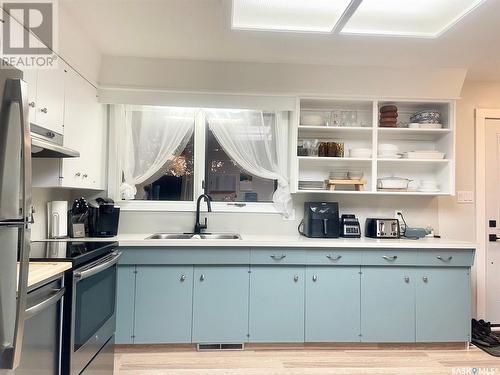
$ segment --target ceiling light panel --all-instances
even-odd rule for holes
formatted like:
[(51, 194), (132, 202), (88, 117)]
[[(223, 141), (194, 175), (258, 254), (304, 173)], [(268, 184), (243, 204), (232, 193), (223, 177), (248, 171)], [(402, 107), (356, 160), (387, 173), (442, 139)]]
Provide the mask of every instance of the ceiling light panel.
[(310, 32), (323, 32), (327, 33), (331, 32), (352, 0), (233, 0), (232, 19), (232, 29), (253, 29), (258, 30), (281, 31)]
[(361, 34), (430, 37), (437, 37), (455, 24), (486, 0), (363, 0), (341, 32), (345, 34)]

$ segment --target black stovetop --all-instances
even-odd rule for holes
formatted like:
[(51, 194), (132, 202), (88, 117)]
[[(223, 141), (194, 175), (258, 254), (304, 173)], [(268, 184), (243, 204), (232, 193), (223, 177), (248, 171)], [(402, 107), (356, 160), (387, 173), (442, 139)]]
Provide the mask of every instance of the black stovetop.
[(108, 254), (119, 246), (117, 242), (88, 242), (72, 240), (66, 241), (58, 241), (37, 241), (31, 242), (30, 260), (35, 261), (45, 261), (56, 260), (71, 261), (74, 267), (90, 262)]

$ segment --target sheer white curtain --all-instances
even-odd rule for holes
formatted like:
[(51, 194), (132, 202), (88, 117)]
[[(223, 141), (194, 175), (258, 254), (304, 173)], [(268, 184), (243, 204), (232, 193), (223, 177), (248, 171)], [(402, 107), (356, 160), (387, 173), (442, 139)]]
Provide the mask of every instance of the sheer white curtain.
[(273, 202), (277, 210), (281, 212), (285, 218), (290, 218), (293, 213), (293, 206), (287, 170), (288, 121), (282, 113), (277, 112), (275, 120), (267, 118), (261, 111), (239, 110), (207, 110), (206, 114), (209, 127), (217, 140), (229, 157), (248, 173), (266, 179), (277, 180), (278, 186), (273, 195)]
[(171, 160), (182, 152), (194, 132), (194, 124), (195, 110), (180, 108), (139, 108), (131, 106), (118, 105), (113, 107), (115, 112), (113, 117), (117, 123), (117, 132), (122, 150), (122, 161), (123, 181), (120, 187), (120, 192), (122, 199), (134, 199), (137, 192), (136, 185), (143, 183), (155, 175)]

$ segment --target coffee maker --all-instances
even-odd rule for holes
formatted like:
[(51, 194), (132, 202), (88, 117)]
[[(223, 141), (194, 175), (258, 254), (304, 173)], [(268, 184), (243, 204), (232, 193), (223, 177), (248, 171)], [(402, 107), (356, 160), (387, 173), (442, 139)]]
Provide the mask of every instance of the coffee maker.
[(303, 231), (301, 232), (304, 236), (312, 238), (338, 238), (340, 234), (339, 209), (337, 202), (306, 202), (304, 205)]
[(117, 235), (120, 212), (120, 207), (116, 206), (113, 200), (109, 198), (98, 198), (89, 202), (89, 216), (88, 221), (89, 237), (112, 237)]

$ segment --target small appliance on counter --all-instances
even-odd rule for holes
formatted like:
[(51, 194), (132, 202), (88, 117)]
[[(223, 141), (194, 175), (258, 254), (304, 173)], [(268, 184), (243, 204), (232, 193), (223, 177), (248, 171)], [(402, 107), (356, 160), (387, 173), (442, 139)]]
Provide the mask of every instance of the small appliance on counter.
[(89, 202), (89, 209), (88, 228), (90, 237), (112, 237), (117, 235), (120, 212), (120, 207), (116, 206), (113, 200), (109, 198), (99, 198)]
[(72, 238), (81, 238), (85, 237), (88, 219), (89, 207), (87, 201), (83, 197), (75, 200), (71, 209), (68, 213), (68, 220), (69, 236)]
[(339, 236), (346, 238), (361, 238), (361, 231), (359, 221), (354, 214), (342, 214), (340, 221), (341, 231)]
[(339, 207), (337, 202), (305, 202), (304, 207), (303, 230), (301, 234), (307, 237), (314, 238), (338, 238), (340, 234)]
[(47, 203), (47, 234), (48, 238), (53, 239), (57, 239), (64, 238), (68, 237), (67, 222), (68, 201), (52, 201)]
[(373, 238), (400, 238), (400, 230), (399, 219), (367, 218), (365, 225), (365, 236)]

